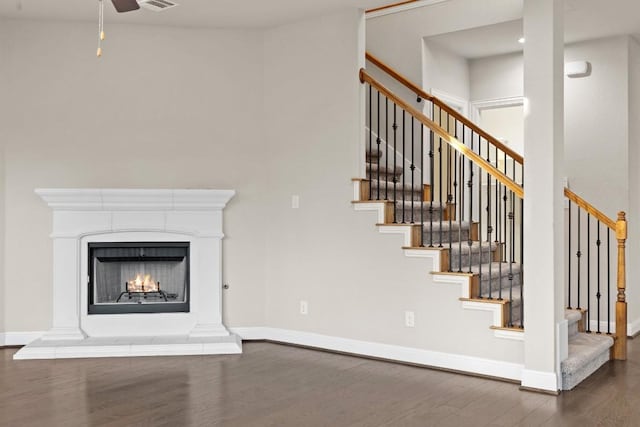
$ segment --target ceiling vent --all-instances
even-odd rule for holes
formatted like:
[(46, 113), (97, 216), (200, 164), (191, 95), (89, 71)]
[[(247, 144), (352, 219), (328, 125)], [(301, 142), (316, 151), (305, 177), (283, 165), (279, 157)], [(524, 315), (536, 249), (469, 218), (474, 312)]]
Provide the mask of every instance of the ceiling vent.
[(178, 4), (171, 1), (165, 0), (138, 0), (138, 3), (141, 7), (158, 12), (177, 6)]

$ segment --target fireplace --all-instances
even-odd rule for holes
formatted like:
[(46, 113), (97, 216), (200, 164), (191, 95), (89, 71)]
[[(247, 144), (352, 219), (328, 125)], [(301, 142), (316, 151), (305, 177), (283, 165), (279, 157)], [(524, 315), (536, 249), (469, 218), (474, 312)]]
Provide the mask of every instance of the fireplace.
[(158, 313), (177, 312), (189, 312), (189, 242), (111, 242), (107, 243), (88, 243), (88, 268), (89, 275), (88, 292), (88, 314)]
[(222, 269), (223, 209), (236, 192), (231, 190), (187, 189), (39, 189), (35, 190), (53, 211), (52, 327), (39, 339), (22, 348), (13, 357), (17, 359), (38, 359), (223, 354), (242, 353), (241, 339), (228, 331), (222, 320)]

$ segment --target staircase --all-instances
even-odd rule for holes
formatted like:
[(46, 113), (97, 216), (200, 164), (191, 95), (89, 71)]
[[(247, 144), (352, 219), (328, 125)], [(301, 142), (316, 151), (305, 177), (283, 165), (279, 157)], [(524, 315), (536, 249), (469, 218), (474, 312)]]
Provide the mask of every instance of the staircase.
[[(464, 309), (492, 311), (492, 324), (488, 325), (498, 337), (524, 340), (523, 243), (524, 159), (438, 99), (428, 94), (372, 55), (367, 54), (368, 61), (416, 94), (416, 106), (398, 97), (363, 69), (359, 76), (367, 91), (367, 112), (364, 178), (353, 178), (354, 193), (353, 206), (357, 211), (377, 211), (377, 227), (380, 232), (400, 234), (404, 237), (403, 250), (406, 256), (428, 259), (432, 262), (431, 273), (435, 282), (459, 285), (461, 290), (459, 301)], [(573, 263), (572, 246), (577, 249), (577, 269), (569, 267), (566, 319), (569, 325), (569, 357), (561, 362), (562, 390), (570, 390), (611, 358), (624, 360), (626, 356), (626, 313), (624, 268), (624, 242), (626, 238), (626, 222), (624, 215), (613, 221), (567, 189), (564, 195), (577, 207), (577, 233), (571, 234), (572, 212), (569, 208), (568, 260)], [(603, 268), (601, 228), (606, 228), (607, 261), (610, 257), (611, 229), (618, 244), (617, 278), (609, 263)], [(597, 221), (597, 240), (591, 236), (592, 221)], [(617, 283), (617, 297), (611, 293), (611, 276)], [(615, 328), (610, 309), (615, 300)], [(587, 238), (580, 239), (586, 225)], [(581, 209), (587, 214), (581, 223)], [(588, 260), (582, 261), (585, 248)]]

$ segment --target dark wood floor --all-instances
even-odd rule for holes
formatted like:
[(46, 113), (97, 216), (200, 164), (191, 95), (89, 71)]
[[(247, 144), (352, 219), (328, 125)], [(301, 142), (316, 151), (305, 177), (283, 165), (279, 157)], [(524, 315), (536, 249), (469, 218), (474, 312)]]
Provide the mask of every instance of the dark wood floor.
[(12, 361), (13, 349), (0, 349), (0, 426), (188, 426), (407, 426), (640, 426), (640, 339), (630, 341), (630, 360), (626, 362), (611, 362), (573, 391), (557, 397), (521, 391), (514, 384), (407, 366), (268, 343), (245, 343), (243, 355), (220, 356), (65, 360), (49, 361)]

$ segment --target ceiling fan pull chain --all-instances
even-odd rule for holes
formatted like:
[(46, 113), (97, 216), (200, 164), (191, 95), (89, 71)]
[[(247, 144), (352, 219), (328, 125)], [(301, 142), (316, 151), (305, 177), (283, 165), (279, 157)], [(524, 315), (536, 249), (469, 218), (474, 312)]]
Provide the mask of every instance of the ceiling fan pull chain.
[(105, 38), (104, 27), (104, 4), (103, 0), (98, 0), (98, 23), (99, 29), (98, 27), (99, 33), (98, 42), (97, 57), (102, 57), (102, 42)]

